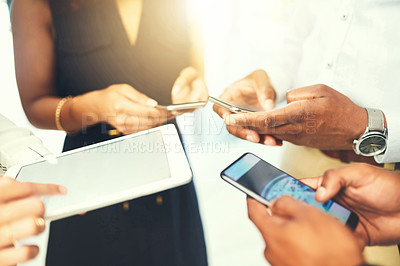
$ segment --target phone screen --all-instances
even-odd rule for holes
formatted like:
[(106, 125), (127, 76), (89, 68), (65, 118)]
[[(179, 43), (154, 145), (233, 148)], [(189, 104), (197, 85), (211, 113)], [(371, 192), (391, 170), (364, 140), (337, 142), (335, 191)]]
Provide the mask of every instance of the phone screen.
[(234, 185), (239, 184), (238, 188), (251, 196), (255, 196), (245, 190), (249, 190), (260, 197), (263, 203), (267, 203), (274, 199), (276, 199), (283, 195), (288, 195), (314, 206), (330, 214), (354, 229), (358, 221), (357, 215), (339, 204), (331, 200), (324, 203), (317, 202), (314, 198), (315, 190), (289, 175), (256, 156), (250, 153), (246, 153), (237, 160), (222, 172), (221, 175), (224, 179), (229, 178), (228, 182)]

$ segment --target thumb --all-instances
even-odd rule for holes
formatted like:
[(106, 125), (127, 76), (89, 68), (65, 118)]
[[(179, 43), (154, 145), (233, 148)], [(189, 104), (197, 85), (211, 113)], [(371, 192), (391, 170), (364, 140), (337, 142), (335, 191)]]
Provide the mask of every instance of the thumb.
[(270, 82), (270, 80), (267, 74), (264, 70), (255, 70), (251, 75), (253, 79), (256, 84), (256, 91), (259, 103), (266, 110), (270, 110), (274, 108), (274, 101), (276, 96), (275, 91), (273, 87)]
[(298, 216), (301, 212), (302, 207), (303, 208), (304, 204), (290, 196), (283, 196), (278, 199), (272, 202), (270, 208), (273, 215), (283, 216), (285, 217), (292, 218)]
[(172, 88), (171, 94), (174, 95), (176, 95), (180, 93), (182, 89), (191, 84), (194, 79), (198, 76), (198, 73), (196, 69), (192, 67), (187, 67), (181, 71), (179, 76), (176, 80)]
[(300, 179), (301, 182), (307, 185), (316, 190), (321, 185), (322, 181), (322, 176), (318, 177), (308, 178), (304, 178)]
[(123, 84), (120, 90), (121, 94), (122, 94), (130, 100), (136, 102), (153, 107), (154, 107), (158, 104), (157, 101), (138, 91), (134, 88), (131, 86), (127, 84)]
[(323, 174), (322, 181), (320, 187), (316, 190), (315, 199), (320, 202), (325, 202), (331, 199), (340, 192), (341, 188), (346, 186), (347, 182), (344, 176), (340, 174), (341, 173), (334, 169), (332, 169), (327, 171)]
[(263, 237), (266, 242), (268, 237), (275, 234), (279, 231), (279, 223), (276, 218), (271, 216), (268, 212), (268, 208), (264, 205), (254, 199), (247, 197), (248, 215), (250, 219), (261, 233)]

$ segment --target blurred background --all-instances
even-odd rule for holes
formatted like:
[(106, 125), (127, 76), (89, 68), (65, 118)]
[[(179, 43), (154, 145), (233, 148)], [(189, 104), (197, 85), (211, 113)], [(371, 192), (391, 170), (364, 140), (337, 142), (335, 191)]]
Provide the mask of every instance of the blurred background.
[[(235, 159), (245, 152), (253, 152), (279, 168), (281, 157), (281, 147), (269, 147), (240, 140), (228, 134), (220, 118), (213, 113), (211, 106), (207, 105), (204, 109), (178, 117), (178, 123), (184, 135), (184, 140), (194, 175), (205, 232), (210, 265), (231, 265), (268, 265), (263, 256), (264, 242), (252, 223), (248, 220), (246, 203), (244, 194), (223, 181), (219, 176), (220, 172)], [(293, 1), (287, 0), (192, 0), (191, 15), (200, 17), (202, 32), (198, 43), (204, 50), (204, 72), (207, 85), (212, 96), (218, 96), (231, 83), (245, 76), (255, 69), (262, 67), (270, 55), (277, 51), (293, 7)], [(60, 153), (65, 134), (58, 131), (36, 129), (29, 124), (22, 109), (15, 80), (12, 38), (10, 27), (9, 11), (5, 0), (0, 1), (0, 112), (18, 125), (31, 129), (53, 153)], [(28, 265), (42, 265), (40, 258)]]

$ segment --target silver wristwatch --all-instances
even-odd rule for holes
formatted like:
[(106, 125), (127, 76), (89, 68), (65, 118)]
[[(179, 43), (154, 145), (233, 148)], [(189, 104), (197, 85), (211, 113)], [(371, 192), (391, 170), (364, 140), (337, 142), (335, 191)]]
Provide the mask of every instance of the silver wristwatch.
[(356, 154), (366, 156), (374, 156), (378, 155), (382, 153), (386, 150), (387, 144), (387, 131), (385, 127), (383, 112), (381, 110), (369, 108), (365, 108), (367, 112), (368, 116), (368, 126), (362, 136), (358, 139), (353, 141), (353, 148)]

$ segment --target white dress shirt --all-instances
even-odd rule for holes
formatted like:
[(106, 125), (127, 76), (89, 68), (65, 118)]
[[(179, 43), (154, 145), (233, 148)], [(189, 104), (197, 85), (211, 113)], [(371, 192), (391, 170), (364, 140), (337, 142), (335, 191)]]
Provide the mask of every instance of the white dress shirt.
[(400, 162), (400, 28), (400, 1), (394, 0), (296, 0), (296, 5), (289, 29), (281, 51), (278, 56), (266, 64), (265, 68), (278, 94), (278, 100), (283, 100), (287, 90), (317, 84), (324, 84), (340, 92), (350, 98), (353, 102), (362, 107), (376, 108), (382, 110), (386, 117), (388, 128), (388, 146), (384, 154), (374, 156), (378, 163)]
[(9, 168), (15, 165), (30, 163), (52, 154), (43, 144), (41, 140), (32, 134), (28, 129), (16, 126), (16, 125), (0, 114), (0, 175), (4, 174)]

